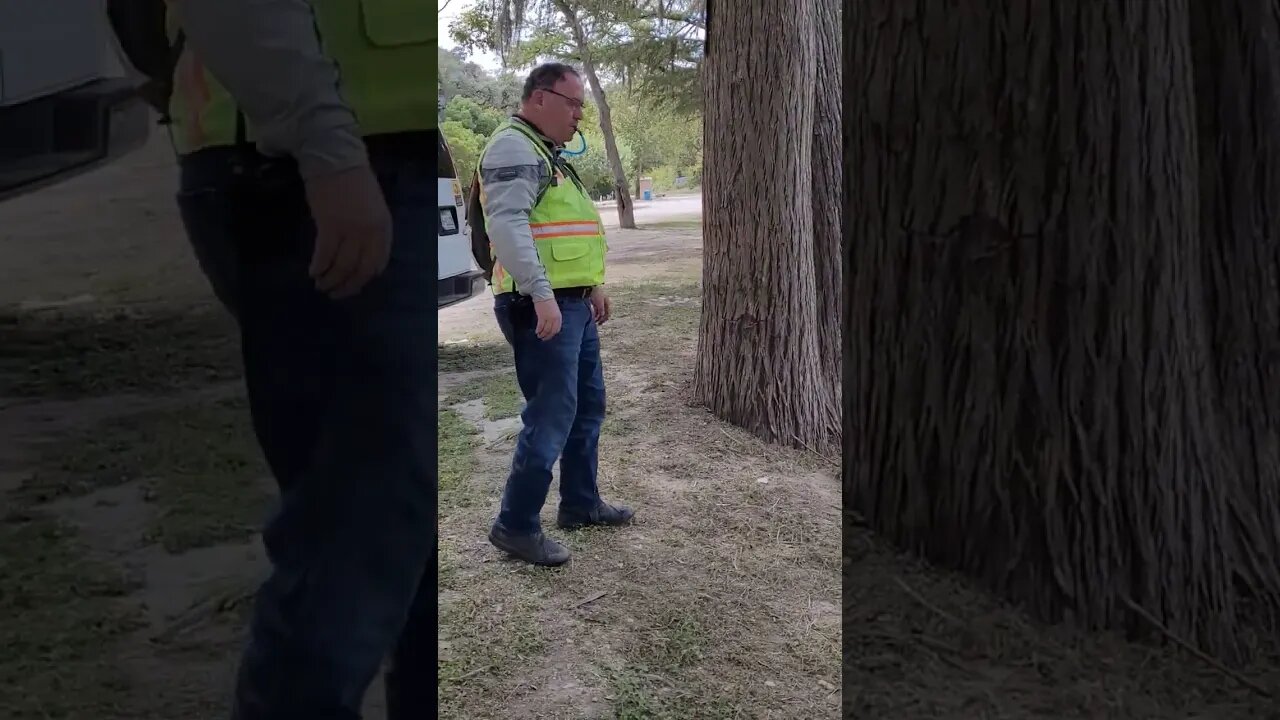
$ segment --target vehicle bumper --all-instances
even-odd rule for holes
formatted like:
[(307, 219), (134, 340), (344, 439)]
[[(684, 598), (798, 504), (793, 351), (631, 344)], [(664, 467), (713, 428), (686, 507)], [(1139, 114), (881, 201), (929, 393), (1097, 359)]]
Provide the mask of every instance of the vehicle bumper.
[(147, 142), (153, 117), (150, 107), (136, 95), (130, 81), (121, 78), (97, 80), (71, 89), (10, 106), (0, 107), (0, 200), (26, 193), (92, 169), (139, 148)]
[(465, 273), (438, 280), (438, 308), (444, 308), (469, 299), (483, 292), (487, 286), (482, 271), (474, 270)]

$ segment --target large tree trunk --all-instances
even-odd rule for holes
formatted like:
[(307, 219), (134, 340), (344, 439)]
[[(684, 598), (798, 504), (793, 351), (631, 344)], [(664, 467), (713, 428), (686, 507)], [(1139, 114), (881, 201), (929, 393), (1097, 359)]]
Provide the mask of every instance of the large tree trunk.
[(1238, 615), (1233, 580), (1242, 549), (1231, 489), (1239, 483), (1219, 426), (1201, 281), (1195, 120), (1187, 0), (1078, 0), (1072, 3), (1012, 2), (962, 12), (945, 4), (879, 1), (875, 13), (853, 3), (850, 95), (858, 98), (848, 155), (855, 162), (846, 191), (853, 239), (846, 337), (845, 499), (884, 536), (945, 566), (964, 570), (1050, 621), (1071, 613), (1087, 626), (1139, 626), (1135, 603), (1179, 634), (1218, 652), (1234, 650)]
[(824, 374), (816, 312), (813, 225), (813, 183), (810, 171), (814, 122), (816, 55), (812, 0), (786, 5), (782, 0), (718, 5), (709, 30), (715, 36), (705, 60), (705, 148), (703, 308), (695, 375), (695, 397), (720, 417), (744, 427), (769, 441), (816, 448), (830, 442), (838, 432), (836, 399)]
[(823, 374), (837, 401), (840, 397), (841, 355), (841, 309), (843, 305), (841, 216), (844, 209), (840, 189), (843, 183), (842, 112), (841, 98), (842, 80), (840, 37), (841, 0), (815, 0), (815, 102), (812, 156), (812, 204), (816, 300), (814, 304)]
[(1275, 6), (1250, 0), (1192, 0), (1192, 21), (1201, 154), (1201, 215), (1204, 252), (1202, 267), (1224, 417), (1231, 442), (1229, 456), (1239, 464), (1236, 514), (1241, 523), (1241, 572), (1244, 584), (1274, 598), (1280, 587), (1280, 425), (1280, 288), (1280, 218), (1275, 211), (1280, 192), (1280, 48), (1275, 44), (1280, 32)]
[(573, 37), (581, 63), (599, 112), (600, 125), (607, 155), (614, 178), (614, 189), (620, 228), (635, 229), (634, 207), (629, 194), (625, 171), (617, 145), (610, 109), (603, 86), (598, 76), (586, 36), (575, 9), (568, 0), (554, 0), (554, 4), (563, 16)]

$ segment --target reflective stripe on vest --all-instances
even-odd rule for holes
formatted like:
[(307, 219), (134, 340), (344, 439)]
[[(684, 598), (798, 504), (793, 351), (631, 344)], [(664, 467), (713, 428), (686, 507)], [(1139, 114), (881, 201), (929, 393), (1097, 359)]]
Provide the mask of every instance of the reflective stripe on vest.
[[(500, 132), (509, 129), (516, 130), (532, 143), (556, 180), (529, 213), (529, 224), (539, 258), (552, 289), (602, 285), (605, 278), (605, 256), (608, 248), (599, 211), (570, 167), (563, 173), (541, 140), (520, 123), (507, 121), (491, 137), (480, 157), (480, 163)], [(500, 294), (516, 290), (514, 279), (504, 270), (495, 255), (492, 282), (493, 293)], [(482, 207), (484, 195), (482, 181), (481, 186)], [(486, 226), (490, 220), (486, 214)]]
[[(437, 17), (423, 0), (311, 0), (324, 51), (338, 65), (342, 95), (356, 115), (362, 136), (437, 129), (439, 88), (428, 83), (437, 76)], [(174, 89), (170, 104), (174, 142), (180, 155), (204, 148), (234, 144), (236, 108), (228, 93), (210, 74), (188, 43), (176, 67)], [(171, 15), (169, 31), (172, 38), (177, 34)], [(253, 128), (247, 128), (248, 139), (253, 140)]]

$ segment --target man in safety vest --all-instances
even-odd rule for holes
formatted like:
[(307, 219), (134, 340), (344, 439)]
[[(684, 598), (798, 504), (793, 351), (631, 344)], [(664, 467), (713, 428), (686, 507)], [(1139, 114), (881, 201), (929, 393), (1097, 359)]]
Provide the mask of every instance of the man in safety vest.
[(246, 381), (254, 428), (281, 492), (281, 504), (263, 532), (273, 571), (259, 591), (237, 683), (232, 717), (238, 720), (359, 718), (365, 693), (389, 654), (393, 664), (386, 681), (389, 719), (433, 718), (435, 705), (436, 348), (429, 328), (435, 323), (437, 96), (435, 10), (420, 0), (168, 0), (170, 34), (183, 39), (169, 105), (172, 137), (180, 159), (179, 207), (190, 241), (215, 293), (239, 321)]
[(492, 283), (498, 324), (513, 349), (518, 382), (526, 400), (523, 421), (499, 514), (488, 537), (494, 546), (530, 563), (556, 566), (569, 560), (569, 549), (543, 535), (538, 517), (548, 494), (555, 462), (560, 459), (560, 501), (557, 525), (564, 528), (592, 525), (622, 525), (633, 519), (633, 510), (604, 503), (597, 487), (597, 445), (605, 413), (605, 393), (597, 325), (608, 321), (612, 307), (604, 288), (606, 242), (599, 213), (574, 169), (558, 153), (573, 136), (582, 117), (584, 87), (578, 72), (566, 65), (551, 62), (534, 69), (525, 83), (520, 112), (508, 120), (487, 143), (479, 163), (479, 185), (486, 229), (493, 253)]

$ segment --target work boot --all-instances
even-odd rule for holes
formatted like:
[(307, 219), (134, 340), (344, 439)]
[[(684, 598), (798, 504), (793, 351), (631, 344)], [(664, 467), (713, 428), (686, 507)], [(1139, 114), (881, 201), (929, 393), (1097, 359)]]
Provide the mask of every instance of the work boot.
[(565, 546), (549, 538), (540, 530), (533, 533), (520, 534), (512, 533), (498, 523), (494, 523), (488, 538), (494, 546), (523, 561), (539, 566), (559, 566), (570, 560), (570, 552)]
[(626, 506), (614, 506), (601, 501), (593, 508), (586, 510), (560, 508), (557, 515), (557, 526), (563, 529), (573, 529), (588, 526), (619, 526), (628, 524), (633, 519), (635, 512)]

